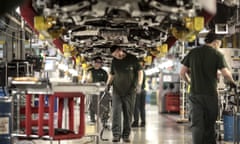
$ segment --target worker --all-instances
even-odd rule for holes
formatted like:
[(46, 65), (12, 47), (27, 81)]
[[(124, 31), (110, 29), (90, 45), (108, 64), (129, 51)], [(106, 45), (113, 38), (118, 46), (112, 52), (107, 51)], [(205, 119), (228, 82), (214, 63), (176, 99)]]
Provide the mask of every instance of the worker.
[[(141, 66), (138, 61), (137, 57), (124, 51), (122, 48), (116, 45), (112, 45), (110, 49), (113, 59), (111, 65), (109, 77), (107, 83), (107, 88), (108, 90), (112, 83), (112, 87), (113, 85), (112, 98), (112, 131), (113, 137), (112, 142), (119, 142), (122, 137), (123, 141), (124, 142), (129, 143), (130, 141), (131, 126), (134, 107), (135, 105), (135, 101), (136, 93), (140, 93), (143, 79), (143, 72)], [(123, 113), (123, 125), (122, 123), (121, 116)]]
[[(134, 114), (133, 117), (134, 115), (134, 120), (132, 124), (132, 127), (139, 127), (139, 115), (141, 120), (140, 127), (145, 127), (146, 122), (145, 113), (146, 94), (145, 87), (145, 74), (143, 70), (143, 80), (141, 88), (141, 92), (138, 94), (137, 94), (135, 102)], [(144, 59), (140, 58), (142, 59), (139, 59), (139, 62), (143, 69), (144, 69), (145, 63)]]
[[(108, 78), (108, 74), (102, 67), (103, 63), (103, 59), (101, 57), (97, 56), (98, 57), (93, 58), (93, 67), (88, 70), (87, 75), (87, 82), (90, 83), (103, 83), (105, 84)], [(95, 118), (97, 111), (97, 104), (98, 96), (100, 95), (91, 95), (90, 98), (89, 109), (88, 107), (89, 111), (90, 121), (91, 123), (95, 123), (96, 122)]]
[[(181, 62), (182, 66), (180, 72), (181, 78), (191, 85), (191, 93), (189, 97), (190, 107), (190, 114), (192, 133), (192, 144), (216, 144), (215, 135), (215, 128), (214, 128), (218, 113), (218, 105), (217, 82), (217, 71), (220, 70), (222, 74), (229, 82), (232, 87), (237, 87), (232, 77), (232, 75), (228, 68), (224, 57), (222, 53), (217, 50), (221, 45), (222, 41), (221, 40), (222, 37), (210, 31), (205, 38), (205, 44), (196, 48), (192, 49), (184, 58)], [(189, 78), (188, 76), (189, 70), (191, 73)]]

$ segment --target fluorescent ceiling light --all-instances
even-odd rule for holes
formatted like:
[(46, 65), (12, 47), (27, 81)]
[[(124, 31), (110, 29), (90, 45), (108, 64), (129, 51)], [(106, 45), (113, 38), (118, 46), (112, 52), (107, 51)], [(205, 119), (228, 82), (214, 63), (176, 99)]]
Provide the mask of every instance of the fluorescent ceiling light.
[(18, 7), (14, 10), (20, 15), (20, 8)]

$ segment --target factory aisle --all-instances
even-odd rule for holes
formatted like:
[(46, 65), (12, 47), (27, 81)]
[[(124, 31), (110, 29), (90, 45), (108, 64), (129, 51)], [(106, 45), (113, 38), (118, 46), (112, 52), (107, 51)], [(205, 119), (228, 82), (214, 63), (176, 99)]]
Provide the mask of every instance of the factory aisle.
[[(140, 128), (142, 127), (132, 129), (132, 133), (130, 137), (131, 139), (131, 144), (191, 144), (191, 137), (189, 129), (189, 123), (185, 123), (179, 124), (176, 122), (179, 118), (179, 115), (175, 114), (159, 114), (157, 105), (153, 105), (147, 104), (146, 107), (146, 124), (145, 128)], [(71, 140), (63, 140), (59, 143), (62, 144), (92, 144), (97, 143), (92, 141), (94, 139), (89, 137), (85, 137), (81, 139)], [(112, 138), (111, 131), (109, 130), (105, 130), (104, 133), (103, 137), (109, 139), (108, 141), (99, 141), (100, 144), (111, 144), (112, 142)], [(87, 118), (86, 119), (86, 135), (91, 135), (96, 133), (94, 133), (95, 129), (95, 126), (89, 124)], [(46, 144), (51, 142), (44, 140), (43, 140), (33, 140), (32, 143), (37, 144)], [(56, 141), (53, 141), (53, 144), (60, 144)], [(119, 144), (123, 143), (121, 139), (121, 141)]]
[[(130, 137), (131, 141), (132, 144), (190, 144), (191, 138), (190, 136), (189, 125), (188, 123), (182, 124), (177, 124), (176, 122), (180, 116), (176, 114), (159, 114), (158, 111), (157, 106), (150, 105), (146, 105), (146, 114), (147, 112), (146, 118), (147, 122), (145, 128), (141, 128), (141, 127), (132, 129), (132, 133)], [(112, 140), (111, 131), (107, 132), (106, 131), (104, 137), (109, 137), (109, 141), (107, 142), (102, 142), (101, 140), (101, 144), (108, 144), (112, 143), (111, 140)]]
[[(191, 134), (189, 126), (189, 123), (177, 123), (177, 121), (180, 118), (178, 114), (159, 114), (157, 105), (148, 105), (150, 104), (146, 105), (146, 114), (147, 112), (146, 118), (147, 122), (145, 128), (133, 128), (131, 136), (131, 144), (191, 144)], [(71, 140), (63, 140), (59, 142), (57, 141), (53, 141), (53, 144), (93, 144), (97, 143), (94, 141), (93, 143), (93, 138), (89, 137), (85, 137), (81, 139)], [(112, 144), (112, 138), (111, 131), (105, 129), (103, 137), (109, 139), (108, 141), (99, 141), (99, 144)], [(86, 117), (86, 135), (90, 136), (90, 135), (94, 134), (93, 131), (95, 131), (95, 126), (88, 123)], [(50, 144), (50, 141), (46, 140), (33, 140), (31, 144)], [(116, 144), (123, 144), (122, 139), (121, 142), (115, 143)], [(217, 144), (221, 144), (220, 142)]]

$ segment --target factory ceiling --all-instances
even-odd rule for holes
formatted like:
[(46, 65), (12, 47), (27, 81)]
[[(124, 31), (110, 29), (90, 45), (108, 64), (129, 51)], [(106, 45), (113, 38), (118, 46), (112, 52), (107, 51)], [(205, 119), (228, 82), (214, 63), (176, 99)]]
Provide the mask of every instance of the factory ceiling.
[[(70, 51), (76, 55), (83, 55), (87, 57), (91, 57), (95, 55), (102, 55), (107, 57), (107, 50), (111, 45), (116, 44), (141, 57), (150, 54), (161, 53), (161, 46), (164, 45), (169, 49), (178, 40), (187, 41), (193, 41), (204, 27), (210, 30), (215, 30), (215, 24), (224, 24), (228, 23), (232, 25), (237, 22), (236, 14), (238, 14), (238, 3), (228, 0), (216, 2), (215, 0), (142, 0), (29, 0), (22, 5), (20, 10), (23, 17), (36, 33), (40, 34), (47, 40), (51, 39), (61, 51)], [(155, 53), (151, 51), (157, 51)]]

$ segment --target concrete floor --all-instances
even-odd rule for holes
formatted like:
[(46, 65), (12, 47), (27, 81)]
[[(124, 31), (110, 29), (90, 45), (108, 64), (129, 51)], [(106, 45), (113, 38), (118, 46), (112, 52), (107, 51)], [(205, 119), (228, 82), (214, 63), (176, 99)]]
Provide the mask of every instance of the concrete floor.
[[(177, 123), (177, 122), (180, 118), (181, 117), (177, 114), (159, 114), (157, 106), (153, 105), (146, 105), (146, 127), (144, 128), (133, 128), (132, 131), (130, 138), (131, 140), (131, 144), (192, 144), (191, 139), (191, 133), (189, 127), (189, 123)], [(52, 144), (93, 144), (97, 143), (96, 138), (92, 137), (88, 137), (97, 133), (94, 131), (96, 130), (96, 126), (94, 125), (90, 125), (87, 121), (87, 117), (86, 119), (86, 137), (84, 137), (80, 139), (71, 140), (53, 141)], [(37, 140), (29, 141), (18, 141), (17, 144), (48, 144), (52, 143), (48, 140), (44, 140), (38, 139)], [(110, 130), (105, 130), (104, 133), (104, 138), (108, 138), (110, 140), (106, 141), (99, 140), (99, 144), (112, 144), (112, 135)], [(218, 144), (222, 143), (223, 144), (225, 142), (218, 142)], [(122, 141), (118, 143), (120, 144), (124, 143)]]

